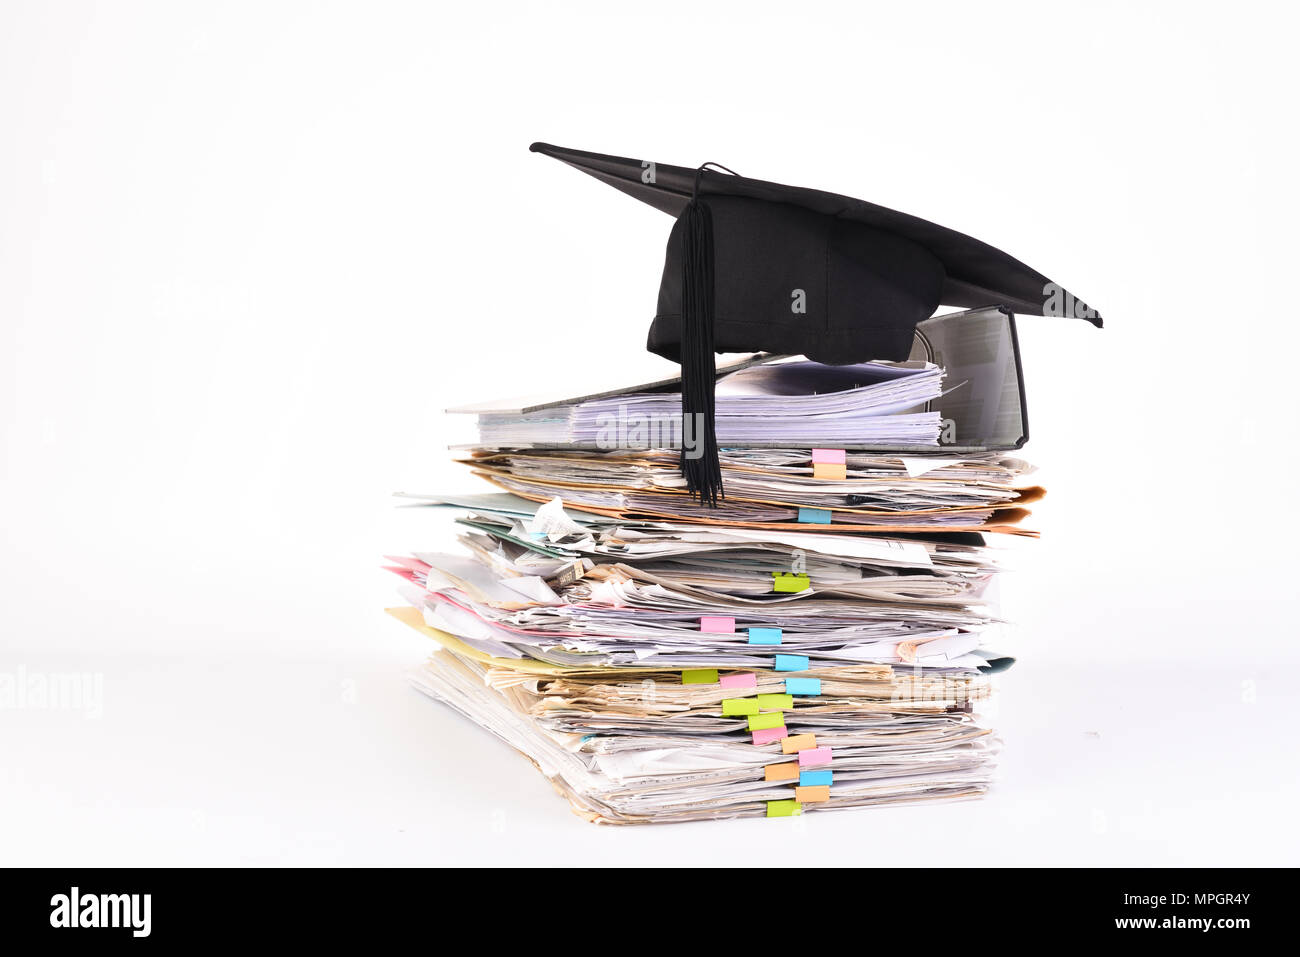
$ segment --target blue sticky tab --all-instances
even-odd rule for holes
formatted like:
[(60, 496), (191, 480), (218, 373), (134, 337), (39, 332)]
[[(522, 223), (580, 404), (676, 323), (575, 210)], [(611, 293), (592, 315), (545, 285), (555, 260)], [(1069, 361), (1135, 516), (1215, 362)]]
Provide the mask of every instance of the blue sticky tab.
[(831, 510), (818, 508), (800, 507), (798, 510), (798, 522), (802, 523), (817, 524), (830, 524), (832, 521), (832, 515)]
[(830, 786), (833, 781), (833, 771), (829, 770), (801, 770), (799, 778), (799, 787), (824, 786)]
[(815, 696), (820, 694), (820, 679), (810, 678), (788, 678), (784, 681), (786, 694), (794, 695)]
[(783, 672), (795, 672), (808, 670), (809, 666), (809, 658), (806, 656), (783, 654), (777, 654), (775, 657), (775, 670)]
[(748, 628), (748, 644), (753, 645), (780, 645), (782, 637), (782, 629), (778, 628)]

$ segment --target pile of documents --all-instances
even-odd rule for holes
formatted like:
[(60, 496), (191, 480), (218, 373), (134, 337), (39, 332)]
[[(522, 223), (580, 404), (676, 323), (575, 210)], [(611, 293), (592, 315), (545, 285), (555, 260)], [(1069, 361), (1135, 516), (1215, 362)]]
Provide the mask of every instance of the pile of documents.
[(600, 823), (647, 823), (793, 814), (866, 805), (976, 797), (990, 787), (997, 737), (980, 715), (994, 674), (1011, 663), (984, 644), (998, 617), (986, 596), (999, 569), (989, 533), (1025, 534), (1026, 507), (1042, 493), (1027, 479), (1031, 466), (1010, 453), (1024, 441), (1024, 404), (1011, 316), (989, 310), (921, 324), (911, 361), (835, 367), (764, 355), (719, 371), (716, 420), (725, 496), (716, 509), (701, 505), (684, 489), (678, 451), (691, 443), (680, 425), (680, 397), (671, 380), (591, 396), (477, 407), (479, 440), (456, 457), (497, 490), (473, 494), (407, 496), (414, 504), (446, 510), (457, 525), (462, 552), (421, 552), (389, 558), (406, 606), (390, 613), (436, 640), (438, 648), (414, 677), (415, 686), (494, 733), (532, 761), (582, 817)]

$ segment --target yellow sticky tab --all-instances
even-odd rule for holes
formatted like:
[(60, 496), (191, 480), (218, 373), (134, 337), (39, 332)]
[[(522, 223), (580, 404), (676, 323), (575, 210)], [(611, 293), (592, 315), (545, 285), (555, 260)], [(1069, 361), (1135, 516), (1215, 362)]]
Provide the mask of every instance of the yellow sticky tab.
[(780, 727), (784, 726), (784, 715), (780, 712), (769, 712), (771, 713), (753, 714), (748, 719), (748, 730), (753, 731), (761, 730)]
[(817, 803), (829, 801), (829, 786), (823, 785), (818, 786), (808, 786), (796, 787), (795, 791), (796, 795), (796, 800), (803, 803)]
[(782, 740), (782, 751), (787, 754), (800, 752), (799, 751), (816, 747), (815, 735), (808, 733), (804, 733), (788, 737)]
[(816, 479), (839, 480), (845, 480), (847, 477), (846, 465), (842, 464), (818, 463), (814, 463), (813, 468), (813, 477)]
[(810, 580), (808, 574), (798, 574), (778, 572), (774, 572), (774, 591), (781, 593), (796, 593), (806, 590), (810, 585)]
[(682, 684), (716, 684), (720, 681), (717, 669), (691, 669), (682, 671)]
[(767, 817), (780, 817), (795, 816), (801, 814), (801, 805), (794, 800), (767, 801)]
[(768, 693), (757, 695), (756, 702), (759, 711), (777, 711), (793, 709), (793, 696), (789, 694)]
[(757, 715), (759, 711), (759, 701), (755, 698), (722, 699), (722, 715), (727, 716), (736, 716)]
[(800, 771), (796, 761), (775, 764), (770, 764), (765, 767), (764, 780), (768, 782), (781, 782), (799, 779)]

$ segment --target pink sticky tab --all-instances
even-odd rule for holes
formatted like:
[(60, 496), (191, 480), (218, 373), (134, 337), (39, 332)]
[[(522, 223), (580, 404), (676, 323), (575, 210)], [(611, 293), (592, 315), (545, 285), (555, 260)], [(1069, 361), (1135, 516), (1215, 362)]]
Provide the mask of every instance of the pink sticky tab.
[(806, 749), (798, 752), (798, 762), (801, 767), (816, 767), (831, 764), (832, 760), (832, 749), (828, 747), (817, 747), (819, 748)]
[(783, 726), (778, 726), (773, 728), (763, 729), (753, 732), (753, 745), (766, 745), (783, 739), (788, 736), (788, 730)]
[(846, 454), (844, 449), (811, 449), (811, 461), (815, 464), (835, 464), (842, 465), (846, 463)]
[(726, 634), (733, 634), (735, 630), (735, 619), (731, 617), (709, 616), (702, 616), (700, 620), (700, 631), (705, 633)]
[(723, 687), (730, 688), (756, 688), (756, 675), (753, 673), (741, 673), (729, 675), (721, 676), (718, 683)]

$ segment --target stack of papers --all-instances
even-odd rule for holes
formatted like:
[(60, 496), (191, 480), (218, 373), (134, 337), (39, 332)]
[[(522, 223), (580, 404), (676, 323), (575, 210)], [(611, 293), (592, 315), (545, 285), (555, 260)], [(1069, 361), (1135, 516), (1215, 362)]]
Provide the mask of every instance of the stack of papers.
[[(417, 552), (388, 559), (406, 606), (390, 612), (440, 646), (413, 678), (416, 687), (465, 715), (529, 758), (581, 816), (594, 822), (627, 824), (797, 814), (870, 805), (976, 797), (990, 787), (998, 740), (980, 713), (991, 692), (989, 676), (1012, 663), (985, 645), (998, 616), (988, 597), (999, 566), (987, 532), (1030, 534), (1021, 524), (1040, 490), (1027, 481), (1031, 466), (1002, 449), (921, 452), (920, 417), (942, 422), (944, 370), (929, 362), (832, 368), (804, 362), (752, 365), (719, 380), (718, 425), (725, 498), (715, 510), (698, 505), (685, 490), (674, 445), (599, 447), (596, 419), (633, 408), (651, 417), (679, 415), (679, 396), (664, 388), (573, 400), (530, 411), (478, 411), (481, 441), (456, 457), (498, 490), (475, 495), (408, 495), (414, 504), (446, 510), (459, 529), (460, 552)], [(889, 452), (878, 442), (827, 444), (849, 422), (863, 436), (907, 435), (903, 450)]]
[[(940, 369), (931, 363), (873, 363), (836, 367), (801, 361), (747, 367), (720, 379), (716, 391), (715, 431), (720, 445), (778, 441), (937, 446), (941, 429), (940, 415), (933, 411), (908, 412), (940, 395)], [(607, 447), (617, 438), (622, 448), (680, 447), (681, 402), (679, 393), (633, 393), (560, 404), (528, 413), (487, 411), (479, 414), (480, 441), (485, 447), (566, 445)]]
[(599, 514), (623, 518), (641, 516), (752, 528), (829, 531), (844, 525), (894, 531), (1021, 531), (1014, 527), (1027, 513), (1024, 507), (1042, 495), (1042, 488), (1008, 484), (1026, 470), (1026, 462), (1012, 458), (946, 458), (936, 463), (843, 452), (835, 464), (837, 479), (821, 479), (809, 451), (723, 449), (720, 454), (726, 497), (716, 508), (698, 504), (687, 492), (675, 450), (658, 450), (641, 454), (623, 450), (608, 452), (480, 449), (464, 460), (479, 476), (508, 491), (537, 502), (559, 496), (565, 504)]

